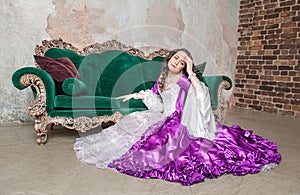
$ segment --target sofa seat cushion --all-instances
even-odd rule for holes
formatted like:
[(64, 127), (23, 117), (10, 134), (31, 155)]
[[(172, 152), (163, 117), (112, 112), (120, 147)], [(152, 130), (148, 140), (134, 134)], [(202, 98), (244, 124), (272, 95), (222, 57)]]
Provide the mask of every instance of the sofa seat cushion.
[(107, 97), (101, 96), (75, 96), (59, 95), (55, 97), (54, 103), (54, 107), (60, 109), (116, 109), (137, 108), (146, 108), (142, 101), (133, 99), (129, 101), (123, 102), (121, 101), (123, 100), (117, 100), (114, 98)]
[(143, 111), (147, 109), (145, 108), (126, 108), (122, 109), (118, 109), (116, 110), (110, 109), (104, 110), (106, 109), (90, 110), (86, 109), (68, 110), (55, 110), (51, 111), (48, 113), (50, 117), (54, 117), (58, 116), (61, 117), (65, 117), (78, 118), (83, 116), (92, 118), (93, 117), (108, 115), (109, 116), (116, 112), (120, 112), (121, 114), (126, 115), (130, 113), (138, 111)]

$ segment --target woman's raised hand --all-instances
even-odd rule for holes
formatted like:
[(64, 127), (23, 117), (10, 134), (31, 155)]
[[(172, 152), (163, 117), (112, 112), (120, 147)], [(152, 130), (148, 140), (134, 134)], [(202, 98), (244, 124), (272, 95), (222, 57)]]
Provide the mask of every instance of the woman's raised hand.
[(185, 59), (187, 66), (187, 73), (190, 74), (188, 75), (193, 74), (193, 62), (191, 58), (187, 55), (185, 57), (186, 61)]

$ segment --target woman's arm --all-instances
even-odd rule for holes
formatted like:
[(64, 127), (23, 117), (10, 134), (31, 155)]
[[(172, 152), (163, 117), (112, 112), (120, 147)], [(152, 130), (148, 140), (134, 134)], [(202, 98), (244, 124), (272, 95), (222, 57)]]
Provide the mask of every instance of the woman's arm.
[(144, 90), (144, 98), (142, 100), (143, 102), (149, 110), (151, 110), (159, 112), (163, 112), (163, 107), (162, 100), (160, 96), (161, 95), (158, 95), (154, 93), (150, 90), (146, 90), (145, 92)]
[(154, 86), (151, 90), (141, 90), (140, 92), (126, 95), (115, 98), (118, 99), (123, 99), (123, 102), (127, 101), (131, 99), (141, 99), (146, 106), (149, 110), (153, 110), (159, 112), (163, 112), (163, 109), (162, 100), (158, 92), (158, 86), (157, 81)]
[(209, 91), (203, 82), (199, 82), (197, 86), (196, 85), (197, 90), (190, 88), (188, 94), (185, 104), (182, 117), (182, 125), (186, 125), (190, 134), (196, 137), (204, 137), (210, 140), (215, 140), (215, 134), (217, 131), (215, 120), (213, 112), (211, 108), (211, 104)]
[(123, 99), (122, 101), (124, 102), (129, 100), (132, 99), (142, 99), (142, 100), (144, 99), (144, 95), (145, 95), (143, 91), (138, 92), (140, 93), (135, 93), (126, 95), (120, 96), (116, 98), (117, 100), (122, 99)]
[[(144, 100), (145, 96), (145, 91), (143, 90), (139, 91), (141, 92), (126, 95), (120, 96), (115, 99), (123, 99), (123, 102), (127, 101), (133, 98), (134, 99), (139, 99)], [(159, 95), (158, 84), (158, 83), (160, 79), (161, 75), (160, 75), (158, 79), (154, 85), (151, 90), (152, 93), (156, 95)], [(147, 89), (146, 91), (148, 91)]]
[(189, 73), (187, 74), (189, 74), (189, 78), (191, 82), (195, 92), (196, 91), (197, 91), (200, 81), (196, 76), (197, 75), (193, 72)]

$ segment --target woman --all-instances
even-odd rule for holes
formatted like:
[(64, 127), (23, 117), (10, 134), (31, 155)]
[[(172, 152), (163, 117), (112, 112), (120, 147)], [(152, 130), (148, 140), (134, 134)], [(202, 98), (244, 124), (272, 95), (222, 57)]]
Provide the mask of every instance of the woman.
[(207, 88), (195, 75), (193, 71), (193, 63), (191, 54), (185, 49), (173, 50), (166, 59), (161, 75), (152, 89), (119, 97), (125, 101), (133, 98), (142, 100), (149, 110), (129, 114), (123, 118), (116, 124), (106, 129), (100, 133), (76, 139), (74, 146), (78, 159), (85, 163), (94, 164), (99, 168), (109, 168), (133, 176), (143, 178), (158, 178), (187, 185), (202, 181), (206, 178), (215, 178), (225, 173), (229, 173), (240, 176), (249, 173), (253, 174), (273, 168), (280, 162), (281, 157), (277, 150), (277, 145), (259, 136), (255, 135), (250, 131), (246, 131), (237, 126), (229, 127), (216, 124), (210, 103), (210, 96)]

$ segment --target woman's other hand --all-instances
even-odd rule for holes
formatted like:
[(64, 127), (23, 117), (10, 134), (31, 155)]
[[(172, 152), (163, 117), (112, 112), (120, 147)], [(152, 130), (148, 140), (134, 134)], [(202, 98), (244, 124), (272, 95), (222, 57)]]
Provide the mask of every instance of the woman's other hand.
[(193, 63), (192, 59), (188, 56), (186, 54), (185, 59), (186, 62), (187, 66), (186, 64), (187, 68), (187, 72), (189, 75), (193, 74)]

